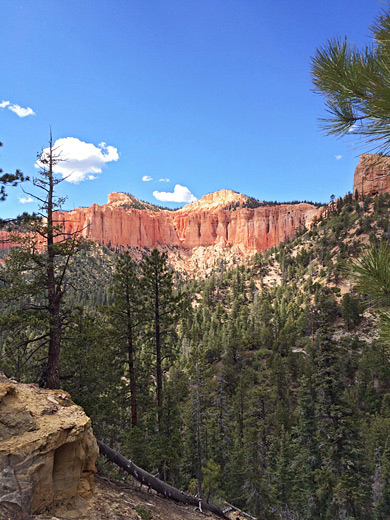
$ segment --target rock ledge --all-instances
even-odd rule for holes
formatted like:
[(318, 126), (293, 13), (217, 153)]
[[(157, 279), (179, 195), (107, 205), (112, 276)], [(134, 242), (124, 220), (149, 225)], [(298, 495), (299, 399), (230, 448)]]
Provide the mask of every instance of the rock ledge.
[(21, 384), (6, 377), (0, 371), (0, 502), (16, 503), (24, 512), (33, 514), (69, 510), (82, 511), (94, 491), (93, 475), (96, 470), (95, 463), (98, 456), (98, 450), (89, 419), (81, 408), (73, 403), (68, 393), (61, 390), (50, 390), (42, 389), (33, 384)]

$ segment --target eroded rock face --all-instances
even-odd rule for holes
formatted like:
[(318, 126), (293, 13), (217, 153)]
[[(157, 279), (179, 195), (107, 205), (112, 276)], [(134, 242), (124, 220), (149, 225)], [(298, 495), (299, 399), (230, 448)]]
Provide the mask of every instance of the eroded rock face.
[(354, 181), (354, 194), (357, 189), (359, 195), (372, 197), (384, 193), (390, 192), (390, 158), (372, 154), (364, 154), (360, 156), (359, 163), (355, 170)]
[(98, 450), (89, 419), (80, 407), (74, 404), (66, 392), (59, 390), (47, 390), (39, 388), (35, 385), (21, 384), (7, 378), (0, 372), (0, 502), (16, 503), (24, 512), (36, 514), (48, 511), (54, 511), (58, 508), (82, 510), (93, 491), (93, 475), (96, 470), (95, 463), (98, 456)]
[(268, 248), (294, 236), (298, 228), (305, 226), (306, 220), (311, 218), (318, 210), (314, 205), (304, 203), (291, 205), (287, 204), (249, 208), (242, 205), (248, 197), (228, 190), (223, 190), (205, 196), (200, 200), (187, 205), (176, 211), (152, 211), (145, 209), (126, 209), (126, 195), (114, 193), (109, 195), (108, 204), (100, 206), (95, 204), (88, 208), (81, 208), (59, 215), (68, 234), (79, 230), (84, 237), (105, 245), (147, 248), (166, 246), (190, 249), (219, 245), (226, 247), (238, 246), (243, 254), (250, 254)]

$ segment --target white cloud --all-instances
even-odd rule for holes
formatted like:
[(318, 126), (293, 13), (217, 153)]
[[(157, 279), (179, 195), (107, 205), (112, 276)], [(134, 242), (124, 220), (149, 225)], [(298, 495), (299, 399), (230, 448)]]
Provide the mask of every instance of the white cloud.
[(348, 130), (347, 132), (349, 133), (353, 133), (356, 129), (357, 131), (358, 126), (357, 122), (356, 124), (355, 122)]
[(24, 108), (17, 104), (11, 104), (10, 101), (5, 101), (3, 100), (0, 104), (0, 108), (3, 109), (3, 108), (7, 108), (13, 112), (17, 115), (22, 118), (26, 117), (30, 115), (35, 115), (35, 113), (30, 107)]
[(338, 160), (342, 159), (342, 155), (337, 155), (336, 154), (335, 159)]
[(147, 182), (151, 181), (154, 179), (151, 176), (145, 175), (142, 177), (142, 181)]
[[(106, 163), (119, 160), (118, 149), (112, 146), (108, 146), (102, 141), (97, 148), (94, 144), (85, 142), (73, 137), (59, 138), (53, 145), (54, 150), (56, 155), (60, 156), (60, 159), (53, 168), (54, 172), (60, 174), (66, 181), (77, 184), (82, 181), (95, 179), (97, 174), (102, 172), (102, 168)], [(38, 169), (42, 165), (38, 160), (35, 165)], [(47, 154), (49, 149), (47, 148), (43, 150), (43, 154)]]
[(154, 191), (153, 195), (157, 200), (167, 202), (192, 202), (196, 200), (196, 198), (190, 191), (187, 187), (176, 184), (173, 193), (168, 192), (164, 192)]
[(160, 177), (159, 182), (170, 182), (170, 179), (168, 178), (161, 178)]
[(23, 118), (31, 115), (35, 115), (35, 113), (30, 107), (24, 108), (17, 104), (13, 104), (8, 106), (8, 109), (15, 113), (16, 114), (21, 118)]
[(33, 202), (34, 200), (33, 198), (29, 196), (30, 197), (25, 197), (19, 196), (18, 199), (19, 197), (19, 202), (22, 204), (27, 204)]

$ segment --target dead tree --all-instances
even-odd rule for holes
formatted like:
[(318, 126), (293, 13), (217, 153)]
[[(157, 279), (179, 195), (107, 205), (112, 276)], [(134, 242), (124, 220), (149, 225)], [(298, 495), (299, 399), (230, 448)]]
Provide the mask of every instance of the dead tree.
[(116, 464), (121, 468), (142, 483), (165, 497), (178, 502), (194, 506), (211, 512), (227, 520), (227, 517), (220, 508), (194, 496), (186, 493), (160, 480), (144, 470), (135, 465), (132, 461), (125, 458), (118, 452), (109, 447), (103, 441), (97, 440), (100, 452), (112, 462)]

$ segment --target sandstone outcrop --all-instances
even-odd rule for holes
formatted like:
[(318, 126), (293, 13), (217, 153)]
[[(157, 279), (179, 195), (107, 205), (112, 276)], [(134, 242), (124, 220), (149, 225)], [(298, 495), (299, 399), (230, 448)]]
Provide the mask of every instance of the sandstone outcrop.
[(390, 193), (390, 158), (372, 154), (364, 154), (360, 156), (359, 163), (355, 170), (354, 181), (354, 192), (358, 191), (359, 195), (372, 197), (384, 193)]
[(238, 246), (244, 255), (263, 250), (294, 236), (298, 229), (305, 226), (306, 220), (312, 218), (317, 211), (315, 206), (307, 203), (252, 207), (245, 204), (249, 198), (229, 190), (223, 190), (205, 196), (200, 200), (187, 205), (176, 211), (163, 210), (155, 211), (131, 207), (131, 200), (128, 195), (115, 193), (109, 195), (108, 204), (99, 206), (95, 204), (88, 208), (81, 208), (68, 212), (61, 213), (58, 218), (62, 222), (67, 233), (78, 231), (86, 238), (113, 247), (121, 246), (147, 248), (166, 246), (188, 249), (221, 245), (225, 247)]
[(0, 372), (0, 502), (17, 504), (23, 512), (35, 514), (60, 509), (82, 510), (93, 493), (93, 478), (98, 451), (96, 441), (93, 435), (90, 421), (81, 408), (74, 404), (66, 392), (59, 390), (44, 390), (32, 384), (20, 384), (13, 380), (8, 379)]
[[(293, 238), (299, 228), (305, 227), (310, 229), (314, 223), (326, 210), (307, 203), (268, 205), (260, 204), (248, 197), (230, 190), (222, 190), (209, 194), (175, 211), (171, 211), (137, 200), (134, 196), (123, 193), (112, 193), (108, 195), (108, 203), (101, 205), (95, 204), (87, 208), (80, 208), (67, 212), (58, 212), (56, 219), (68, 234), (78, 233), (85, 238), (107, 246), (132, 248), (139, 257), (144, 249), (158, 247), (167, 250), (171, 261), (181, 270), (188, 272), (206, 271), (210, 268), (224, 256), (230, 255), (235, 261), (271, 247), (287, 239)], [(355, 171), (354, 188), (361, 195), (373, 196), (390, 191), (390, 159), (372, 154), (363, 154)], [(0, 230), (0, 249), (12, 246), (7, 232)]]

